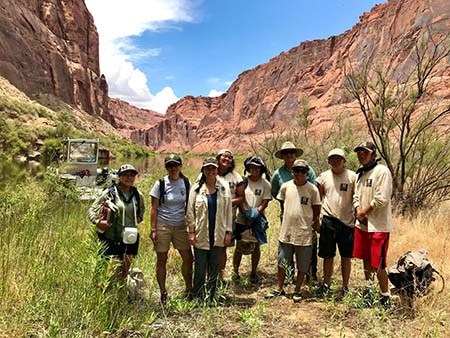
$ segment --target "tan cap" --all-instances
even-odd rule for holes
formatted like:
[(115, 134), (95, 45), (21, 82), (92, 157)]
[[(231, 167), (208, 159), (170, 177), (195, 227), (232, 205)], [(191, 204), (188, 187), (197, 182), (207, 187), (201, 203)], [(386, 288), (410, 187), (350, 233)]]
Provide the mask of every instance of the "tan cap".
[(298, 159), (296, 160), (295, 160), (293, 164), (293, 168), (304, 168), (309, 169), (309, 165), (308, 165), (307, 161), (306, 161), (302, 159)]
[(333, 149), (329, 152), (328, 157), (329, 158), (333, 156), (339, 156), (343, 158), (344, 160), (346, 159), (344, 150), (343, 150), (339, 148), (334, 148), (336, 149)]

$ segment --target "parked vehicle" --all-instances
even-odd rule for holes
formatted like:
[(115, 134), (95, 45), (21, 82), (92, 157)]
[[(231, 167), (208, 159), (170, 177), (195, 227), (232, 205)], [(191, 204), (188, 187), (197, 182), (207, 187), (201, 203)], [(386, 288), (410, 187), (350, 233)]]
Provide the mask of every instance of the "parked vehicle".
[(103, 188), (112, 178), (112, 172), (107, 168), (99, 168), (99, 149), (100, 141), (97, 139), (72, 139), (66, 138), (64, 141), (64, 148), (59, 169), (60, 177), (66, 180), (74, 181), (75, 188), (79, 191), (81, 200), (91, 200), (96, 198), (101, 192)]

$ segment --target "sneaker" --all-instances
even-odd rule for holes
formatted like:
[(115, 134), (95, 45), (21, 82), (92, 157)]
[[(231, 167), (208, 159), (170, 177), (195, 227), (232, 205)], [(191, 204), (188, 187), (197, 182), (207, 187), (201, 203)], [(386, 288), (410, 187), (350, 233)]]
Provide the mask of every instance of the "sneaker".
[(241, 280), (241, 276), (237, 273), (233, 273), (232, 277), (232, 281), (235, 283), (239, 283)]
[(317, 292), (316, 292), (319, 297), (324, 297), (328, 296), (331, 292), (331, 291), (330, 287), (326, 284), (322, 284), (318, 289)]
[(372, 307), (374, 303), (374, 299), (372, 289), (369, 287), (367, 287), (363, 290), (362, 295), (362, 299), (366, 306)]
[(390, 296), (385, 296), (381, 295), (379, 302), (382, 307), (386, 309), (389, 309), (391, 307), (391, 303)]
[(292, 299), (293, 299), (294, 303), (297, 303), (301, 301), (302, 300), (302, 296), (300, 292), (294, 292)]
[(342, 297), (345, 297), (349, 292), (349, 288), (344, 286), (342, 289), (341, 294), (342, 292)]
[(160, 300), (161, 304), (164, 304), (162, 305), (166, 304), (168, 296), (168, 295), (167, 291), (163, 291), (165, 292), (162, 292), (160, 296)]
[(265, 295), (265, 299), (271, 299), (276, 297), (283, 296), (285, 295), (285, 291), (283, 289), (281, 290), (275, 290), (275, 289), (269, 292), (269, 293)]
[(259, 276), (256, 274), (251, 274), (249, 277), (249, 282), (253, 284), (257, 284), (260, 280)]

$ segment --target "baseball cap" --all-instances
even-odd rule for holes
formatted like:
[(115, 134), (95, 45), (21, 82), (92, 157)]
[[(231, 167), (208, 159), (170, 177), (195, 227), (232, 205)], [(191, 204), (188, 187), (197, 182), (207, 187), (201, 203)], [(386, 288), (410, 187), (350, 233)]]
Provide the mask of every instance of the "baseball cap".
[(329, 153), (327, 158), (329, 158), (333, 156), (339, 156), (343, 158), (344, 160), (345, 158), (345, 154), (344, 150), (343, 150), (339, 148), (334, 148), (336, 149), (332, 149)]
[(138, 172), (134, 166), (130, 164), (125, 164), (121, 166), (118, 171), (117, 174), (119, 176), (125, 172), (129, 171), (133, 171), (134, 173), (138, 174)]
[(182, 160), (180, 156), (175, 154), (171, 154), (167, 156), (166, 155), (164, 162), (165, 165), (168, 165), (169, 163), (173, 163), (181, 165), (182, 164)]
[(354, 149), (355, 152), (360, 151), (369, 151), (373, 153), (376, 152), (376, 147), (372, 142), (368, 141), (363, 141), (365, 142), (361, 142), (358, 146), (357, 145)]
[(293, 164), (293, 168), (304, 168), (309, 169), (309, 165), (308, 165), (307, 161), (300, 159), (296, 159), (298, 160), (295, 160)]
[(202, 168), (209, 166), (213, 166), (217, 168), (218, 168), (218, 160), (214, 157), (209, 157), (205, 159), (204, 159), (203, 163)]

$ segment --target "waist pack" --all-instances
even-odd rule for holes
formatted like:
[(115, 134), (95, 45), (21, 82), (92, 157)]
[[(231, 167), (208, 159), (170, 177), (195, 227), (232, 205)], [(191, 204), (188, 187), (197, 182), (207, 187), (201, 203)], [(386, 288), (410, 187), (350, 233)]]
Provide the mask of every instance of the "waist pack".
[(418, 251), (409, 251), (400, 257), (395, 265), (388, 269), (388, 278), (398, 291), (410, 297), (417, 296), (422, 296), (428, 293), (431, 284), (435, 279), (434, 274), (440, 275), (443, 283), (441, 293), (445, 285), (444, 279), (440, 273), (433, 268), (427, 257), (427, 251), (423, 249)]

